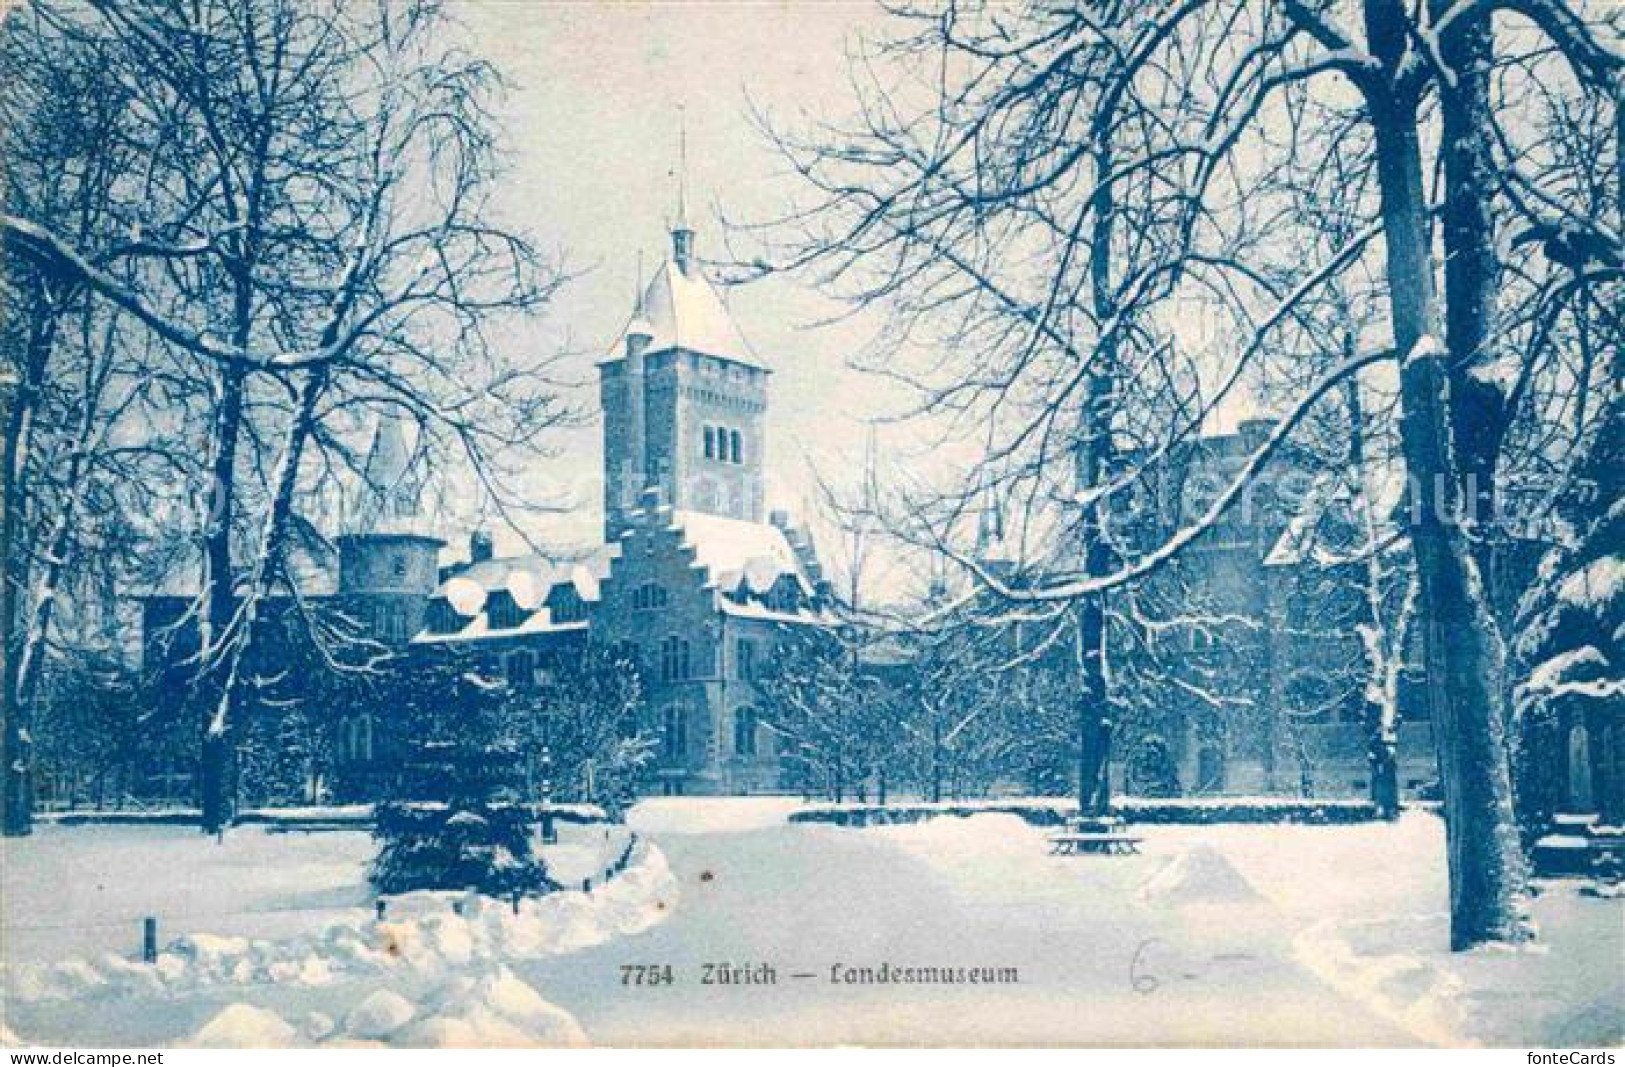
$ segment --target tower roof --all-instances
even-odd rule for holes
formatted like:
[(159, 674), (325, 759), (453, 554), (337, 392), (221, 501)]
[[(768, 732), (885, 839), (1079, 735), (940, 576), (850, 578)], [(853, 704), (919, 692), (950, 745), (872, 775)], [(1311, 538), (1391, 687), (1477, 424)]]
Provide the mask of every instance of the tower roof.
[(684, 271), (675, 260), (667, 260), (658, 268), (642, 293), (640, 305), (608, 353), (609, 361), (618, 360), (625, 353), (627, 336), (635, 330), (646, 331), (651, 339), (645, 350), (650, 353), (678, 348), (731, 361), (762, 370), (768, 369), (746, 340), (718, 290), (697, 264)]
[(405, 425), (398, 412), (390, 408), (380, 415), (362, 473), (362, 485), (346, 532), (352, 534), (384, 534), (434, 537), (430, 524), (424, 515), (420, 498), (423, 488), (407, 439)]
[(363, 474), (367, 486), (378, 492), (387, 492), (401, 482), (409, 468), (410, 454), (400, 416), (392, 409), (380, 415), (364, 467)]

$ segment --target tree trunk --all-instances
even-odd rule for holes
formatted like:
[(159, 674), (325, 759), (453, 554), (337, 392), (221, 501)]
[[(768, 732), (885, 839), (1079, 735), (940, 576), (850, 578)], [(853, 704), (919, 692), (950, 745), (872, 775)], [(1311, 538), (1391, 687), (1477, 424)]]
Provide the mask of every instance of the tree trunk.
[[(1426, 694), (1431, 710), (1445, 795), (1452, 948), (1462, 949), (1484, 941), (1523, 940), (1528, 931), (1523, 915), (1524, 872), (1513, 815), (1504, 731), (1501, 648), (1461, 518), (1462, 479), (1452, 449), (1451, 415), (1444, 355), (1437, 340), (1439, 317), (1429, 246), (1415, 97), (1383, 86), (1368, 90), (1378, 164), (1394, 342), (1401, 359), (1401, 442), (1410, 482), (1412, 535), (1419, 585), (1418, 614), (1426, 663)], [(1374, 54), (1393, 72), (1407, 49), (1406, 12), (1400, 0), (1365, 0), (1367, 34)]]
[(1397, 819), (1400, 811), (1397, 756), (1397, 745), (1392, 739), (1376, 731), (1371, 737), (1369, 758), (1370, 764), (1370, 799), (1380, 818), (1391, 821)]
[(244, 716), (239, 705), (263, 607), (275, 582), (286, 574), (282, 561), (294, 503), (303, 449), (313, 429), (317, 403), (328, 379), (324, 370), (310, 373), (303, 384), (275, 477), (271, 505), (254, 561), (254, 572), (239, 612), (228, 653), (220, 656), (222, 683), (212, 718), (206, 723), (204, 732), (205, 782), (220, 806), (215, 809), (221, 821), (211, 825), (206, 809), (204, 825), (218, 832), (232, 817), (231, 805), (235, 797), (235, 745), (229, 740)]
[[(1078, 802), (1081, 815), (1107, 815), (1110, 807), (1110, 765), (1112, 724), (1105, 672), (1107, 630), (1105, 593), (1086, 597), (1078, 607), (1078, 660), (1080, 687), (1077, 729), (1079, 753)], [(1116, 202), (1113, 184), (1112, 113), (1100, 115), (1093, 128), (1092, 160), (1097, 182), (1090, 206), (1093, 220), (1090, 242), (1091, 305), (1097, 323), (1111, 323), (1118, 310), (1111, 275)], [(1113, 459), (1112, 422), (1117, 352), (1116, 335), (1108, 331), (1094, 351), (1077, 456), (1076, 478), (1080, 492), (1091, 493), (1109, 476)], [(1091, 577), (1107, 574), (1112, 564), (1099, 504), (1092, 500), (1084, 505), (1079, 521), (1085, 574)]]
[(215, 447), (211, 467), (211, 483), (207, 488), (204, 553), (205, 559), (205, 587), (203, 594), (203, 617), (199, 630), (202, 669), (199, 681), (201, 746), (199, 791), (201, 826), (205, 833), (219, 833), (233, 818), (235, 723), (225, 722), (218, 731), (213, 726), (226, 683), (222, 654), (232, 637), (236, 609), (231, 545), (235, 497), (235, 461), (242, 420), (245, 384), (243, 373), (234, 367), (222, 370), (221, 395), (215, 418)]
[[(1493, 56), (1492, 20), (1487, 12), (1456, 18), (1440, 40), (1440, 56), (1454, 75), (1454, 85), (1440, 83), (1441, 141), (1445, 188), (1442, 228), (1444, 259), (1446, 343), (1449, 351), (1449, 401), (1454, 458), (1463, 484), (1463, 502), (1478, 569), (1493, 615), (1495, 600), (1495, 521), (1497, 516), (1496, 471), (1507, 424), (1506, 399), (1498, 384), (1475, 377), (1472, 371), (1486, 360), (1493, 331), (1499, 270), (1491, 196), (1498, 179), (1491, 153), (1494, 131), (1491, 119), (1489, 69)], [(1434, 8), (1449, 6), (1433, 0)]]
[(18, 699), (20, 591), (27, 586), (27, 553), (23, 544), (25, 525), (24, 473), (31, 445), (33, 425), (56, 330), (56, 317), (47, 308), (35, 307), (21, 377), (8, 397), (4, 429), (4, 464), (0, 471), (0, 608), (0, 715), (5, 719), (0, 734), (0, 764), (4, 769), (3, 813), (0, 824), (5, 836), (25, 836), (32, 832), (34, 799), (32, 738), (25, 705)]
[[(1381, 819), (1396, 820), (1400, 807), (1397, 759), (1397, 708), (1391, 706), (1397, 695), (1391, 681), (1391, 674), (1399, 669), (1396, 659), (1402, 659), (1405, 650), (1404, 619), (1400, 620), (1400, 633), (1388, 633), (1383, 616), (1382, 553), (1375, 550), (1380, 527), (1378, 518), (1369, 513), (1374, 503), (1368, 499), (1356, 505), (1362, 507), (1367, 544), (1364, 574), (1367, 609), (1366, 624), (1371, 628), (1366, 650), (1370, 675), (1366, 689), (1381, 688), (1382, 701), (1367, 700), (1366, 730), (1369, 766), (1369, 796)], [(1368, 492), (1367, 459), (1364, 446), (1365, 420), (1358, 376), (1350, 376), (1345, 383), (1345, 404), (1348, 416), (1349, 464), (1361, 489)], [(1345, 358), (1352, 355), (1354, 340), (1352, 333), (1345, 339)]]
[(1091, 596), (1079, 606), (1078, 630), (1080, 687), (1077, 728), (1079, 739), (1079, 786), (1078, 801), (1080, 814), (1103, 816), (1110, 812), (1110, 780), (1109, 769), (1112, 723), (1109, 715), (1102, 668), (1105, 621), (1100, 598)]

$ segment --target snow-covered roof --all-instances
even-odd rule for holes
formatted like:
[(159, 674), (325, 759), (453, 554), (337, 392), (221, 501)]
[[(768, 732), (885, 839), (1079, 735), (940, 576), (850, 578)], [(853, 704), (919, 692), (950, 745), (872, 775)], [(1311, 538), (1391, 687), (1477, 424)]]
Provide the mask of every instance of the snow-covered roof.
[(619, 360), (625, 353), (627, 337), (634, 332), (647, 333), (650, 339), (645, 351), (656, 352), (678, 348), (728, 360), (759, 369), (767, 369), (746, 340), (718, 290), (697, 263), (684, 270), (673, 260), (667, 260), (657, 270), (643, 292), (640, 305), (607, 354), (607, 361)]
[(701, 512), (680, 509), (672, 512), (671, 526), (682, 531), (684, 544), (694, 549), (697, 564), (706, 567), (712, 586), (729, 591), (738, 590), (743, 582), (749, 592), (765, 594), (782, 576), (791, 575), (805, 595), (813, 595), (814, 588), (784, 530), (775, 525), (719, 516)]
[[(602, 583), (620, 549), (619, 544), (605, 544), (578, 558), (551, 558), (535, 553), (471, 562), (444, 580), (436, 590), (435, 598), (448, 602), (458, 619), (468, 621), (451, 633), (438, 633), (429, 628), (412, 639), (417, 644), (560, 632), (585, 629), (586, 621), (555, 622), (549, 602), (559, 591), (569, 589), (585, 604), (599, 601)], [(516, 626), (498, 628), (491, 625), (489, 608), (492, 594), (506, 593), (524, 616)]]
[(829, 611), (822, 609), (788, 612), (776, 610), (758, 603), (742, 602), (723, 597), (719, 601), (723, 615), (771, 622), (805, 624), (810, 622), (833, 626), (838, 620)]
[(450, 633), (436, 633), (426, 630), (411, 638), (412, 645), (426, 645), (442, 643), (453, 643), (509, 637), (528, 636), (539, 634), (586, 631), (589, 627), (588, 621), (554, 622), (546, 608), (526, 618), (520, 626), (507, 629), (493, 629), (489, 623), (488, 615), (482, 611), (461, 629)]

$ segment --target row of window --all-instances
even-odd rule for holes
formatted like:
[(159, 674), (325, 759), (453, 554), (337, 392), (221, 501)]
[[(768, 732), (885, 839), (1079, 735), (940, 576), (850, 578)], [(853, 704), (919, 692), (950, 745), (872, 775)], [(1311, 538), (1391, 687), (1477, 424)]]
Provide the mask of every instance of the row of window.
[(653, 583), (647, 583), (634, 589), (631, 598), (634, 610), (652, 610), (665, 607), (669, 598), (667, 590), (663, 587)]
[[(665, 709), (662, 719), (662, 747), (665, 758), (669, 761), (681, 760), (688, 751), (688, 710), (678, 707)], [(758, 741), (761, 725), (760, 717), (752, 707), (742, 707), (735, 710), (733, 722), (733, 751), (735, 756), (748, 758), (758, 755)]]
[(735, 464), (743, 463), (742, 437), (738, 430), (708, 425), (703, 428), (703, 452), (706, 459)]
[[(668, 636), (660, 644), (659, 676), (662, 681), (682, 681), (695, 678), (692, 648), (688, 639), (677, 636)], [(752, 681), (758, 677), (758, 667), (756, 642), (740, 637), (735, 646), (734, 676), (739, 680)], [(641, 665), (643, 651), (636, 641), (621, 641), (611, 647), (614, 658), (637, 666)]]

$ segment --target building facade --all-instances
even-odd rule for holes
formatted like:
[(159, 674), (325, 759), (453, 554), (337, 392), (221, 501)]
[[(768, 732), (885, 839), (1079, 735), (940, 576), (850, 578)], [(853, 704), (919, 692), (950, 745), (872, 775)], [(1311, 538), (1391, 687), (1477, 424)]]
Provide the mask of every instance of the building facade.
[(812, 542), (784, 513), (764, 514), (769, 369), (751, 348), (696, 254), (695, 232), (680, 220), (671, 233), (671, 255), (637, 291), (632, 315), (599, 368), (604, 432), (604, 541), (570, 552), (497, 557), (488, 534), (471, 534), (467, 561), (430, 570), (441, 544), (426, 531), (398, 429), (383, 422), (369, 460), (368, 481), (379, 495), (366, 508), (367, 519), (340, 540), (339, 589), (381, 639), (405, 645), (418, 657), (454, 648), (472, 653), (516, 688), (546, 687), (550, 662), (587, 642), (612, 650), (638, 668), (657, 746), (651, 784), (667, 793), (736, 793), (774, 790), (780, 783), (780, 752), (760, 713), (756, 683), (788, 628), (827, 625), (827, 587)]
[[(544, 691), (555, 668), (590, 644), (611, 650), (637, 667), (657, 749), (647, 785), (667, 793), (744, 793), (778, 789), (781, 753), (760, 712), (756, 684), (790, 629), (829, 626), (828, 589), (811, 540), (782, 513), (765, 514), (769, 368), (753, 351), (696, 254), (696, 233), (681, 219), (671, 231), (671, 255), (637, 291), (632, 315), (599, 368), (604, 432), (604, 539), (598, 544), (550, 553), (496, 556), (490, 533), (476, 530), (468, 536), (466, 559), (441, 565), (446, 544), (428, 507), (405, 425), (392, 411), (379, 418), (365, 463), (362, 496), (331, 545), (312, 546), (298, 566), (300, 602), (322, 605), (355, 626), (363, 639), (405, 658), (407, 669), (455, 654), (516, 689)], [(368, 799), (384, 786), (395, 747), (386, 708), (335, 708), (335, 769), (321, 790), (340, 800)], [(188, 623), (195, 589), (152, 590), (142, 597), (143, 653), (149, 673), (174, 675), (158, 689), (171, 703), (182, 702), (196, 636)], [(274, 620), (289, 613), (293, 599), (283, 594), (263, 614)]]

